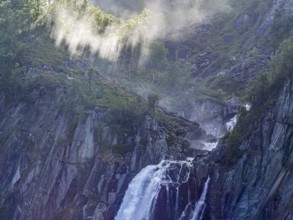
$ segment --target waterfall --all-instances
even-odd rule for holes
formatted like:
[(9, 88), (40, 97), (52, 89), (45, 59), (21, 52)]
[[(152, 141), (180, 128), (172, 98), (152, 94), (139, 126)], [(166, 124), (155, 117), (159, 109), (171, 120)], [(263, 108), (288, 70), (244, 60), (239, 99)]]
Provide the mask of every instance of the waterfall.
[(248, 103), (244, 105), (244, 106), (246, 110), (246, 111), (250, 111), (251, 107), (251, 104)]
[(232, 131), (234, 128), (237, 122), (237, 115), (234, 116), (234, 117), (229, 120), (226, 124), (226, 128), (228, 132)]
[(201, 149), (204, 150), (211, 151), (217, 147), (218, 143), (218, 141), (214, 142), (205, 142), (203, 143), (204, 147)]
[[(124, 197), (123, 201), (117, 214), (114, 220), (147, 220), (155, 218), (163, 219), (160, 217), (154, 217), (154, 213), (159, 212), (164, 215), (169, 215), (168, 217), (164, 217), (164, 219), (179, 219), (181, 212), (179, 209), (179, 192), (181, 184), (187, 183), (189, 182), (192, 163), (190, 159), (186, 161), (171, 161), (163, 160), (157, 165), (150, 165), (142, 169), (134, 178), (129, 185)], [(158, 197), (163, 194), (165, 196), (163, 200), (166, 205), (158, 204), (157, 203)], [(161, 206), (155, 210), (156, 205)], [(165, 210), (161, 210), (163, 206)]]
[(201, 220), (205, 207), (205, 201), (208, 188), (209, 180), (210, 182), (210, 177), (208, 177), (207, 181), (205, 183), (203, 191), (198, 202), (197, 201), (194, 208), (193, 217), (192, 215), (192, 220)]

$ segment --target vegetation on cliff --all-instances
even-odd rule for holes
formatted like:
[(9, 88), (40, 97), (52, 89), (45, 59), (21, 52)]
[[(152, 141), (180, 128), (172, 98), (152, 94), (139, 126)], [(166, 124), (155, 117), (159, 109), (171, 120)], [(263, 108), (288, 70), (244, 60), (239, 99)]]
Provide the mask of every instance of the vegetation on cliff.
[[(67, 50), (72, 46), (61, 40), (60, 47), (55, 46), (54, 42), (49, 36), (49, 29), (56, 25), (54, 17), (64, 5), (68, 6), (76, 17), (91, 20), (93, 31), (102, 36), (106, 35), (109, 27), (118, 27), (117, 31), (122, 40), (138, 31), (142, 34), (148, 31), (145, 24), (153, 12), (146, 10), (128, 20), (119, 19), (84, 1), (80, 3), (68, 1), (57, 1), (53, 3), (44, 5), (39, 1), (21, 1), (17, 4), (11, 1), (3, 1), (0, 5), (1, 16), (0, 25), (1, 42), (0, 47), (0, 96), (6, 100), (25, 100), (29, 103), (31, 94), (37, 89), (60, 90), (60, 109), (65, 112), (78, 115), (83, 119), (88, 110), (98, 106), (102, 106), (118, 112), (130, 112), (136, 117), (147, 113), (155, 116), (156, 112), (154, 108), (160, 98), (155, 95), (148, 98), (146, 94), (151, 93), (159, 94), (162, 101), (171, 97), (171, 104), (178, 107), (191, 100), (202, 100), (209, 99), (219, 103), (233, 96), (237, 96), (253, 105), (250, 111), (241, 110), (238, 124), (233, 132), (227, 136), (228, 145), (235, 147), (254, 127), (249, 128), (274, 101), (283, 83), (292, 71), (292, 38), (289, 33), (292, 27), (286, 21), (291, 18), (287, 13), (278, 12), (269, 34), (264, 37), (256, 36), (254, 42), (246, 39), (253, 33), (258, 26), (259, 18), (263, 12), (264, 2), (251, 1), (240, 6), (235, 3), (235, 10), (218, 14), (215, 20), (194, 28), (201, 30), (200, 34), (193, 33), (188, 37), (178, 38), (178, 44), (169, 39), (156, 39), (150, 43), (149, 51), (142, 50), (141, 44), (137, 44), (133, 47), (124, 46), (115, 65), (111, 62), (98, 58), (99, 52), (89, 57), (91, 49), (86, 45), (76, 45), (84, 49), (80, 60), (71, 60)], [(246, 67), (254, 73), (246, 78), (235, 76), (233, 71), (245, 71)], [(263, 57), (267, 54), (266, 50), (275, 52), (270, 61), (263, 64)], [(269, 49), (263, 48), (264, 42), (270, 42), (275, 41)], [(141, 98), (135, 94), (131, 90), (143, 95), (146, 98)], [(148, 58), (141, 63), (141, 58), (144, 54)], [(191, 27), (183, 27), (183, 31), (190, 31)], [(177, 38), (176, 34), (172, 33), (169, 38)], [(252, 10), (255, 16), (245, 13)], [(90, 63), (88, 59), (94, 57), (95, 61)], [(237, 66), (238, 61), (244, 68)], [(242, 45), (249, 45), (247, 49)]]
[(286, 81), (289, 80), (292, 75), (293, 71), (293, 66), (292, 62), (293, 56), (293, 37), (291, 36), (282, 42), (276, 52), (272, 55), (271, 60), (271, 71), (262, 73), (253, 81), (247, 89), (245, 95), (248, 102), (252, 104), (252, 108), (248, 111), (243, 108), (239, 114), (239, 119), (237, 124), (234, 130), (226, 135), (226, 139), (228, 146), (230, 149), (227, 156), (231, 162), (236, 162), (241, 155), (241, 151), (239, 149), (241, 142), (255, 131), (258, 127), (267, 111), (274, 106), (281, 91)]

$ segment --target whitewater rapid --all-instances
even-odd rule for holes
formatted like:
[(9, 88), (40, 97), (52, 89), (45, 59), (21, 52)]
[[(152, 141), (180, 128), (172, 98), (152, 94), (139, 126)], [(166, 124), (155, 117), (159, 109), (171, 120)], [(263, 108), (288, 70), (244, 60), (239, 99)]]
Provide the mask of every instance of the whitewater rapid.
[[(150, 165), (142, 169), (133, 179), (130, 183), (126, 192), (119, 210), (114, 220), (148, 220), (153, 219), (160, 191), (164, 188), (167, 195), (166, 203), (164, 207), (166, 210), (160, 210), (164, 212), (171, 211), (172, 213), (172, 219), (182, 219), (186, 212), (186, 210), (180, 212), (179, 203), (180, 199), (179, 190), (181, 184), (188, 184), (190, 173), (192, 166), (192, 158), (185, 161), (173, 161), (163, 160), (157, 165)], [(199, 220), (204, 210), (205, 205), (204, 204), (208, 188), (209, 178), (205, 184), (203, 192), (193, 208), (192, 209), (190, 200), (187, 207), (193, 210), (187, 219), (195, 220)], [(171, 195), (175, 188), (175, 197)], [(170, 210), (167, 211), (168, 207), (174, 207)], [(174, 203), (173, 205), (170, 206), (170, 203)]]

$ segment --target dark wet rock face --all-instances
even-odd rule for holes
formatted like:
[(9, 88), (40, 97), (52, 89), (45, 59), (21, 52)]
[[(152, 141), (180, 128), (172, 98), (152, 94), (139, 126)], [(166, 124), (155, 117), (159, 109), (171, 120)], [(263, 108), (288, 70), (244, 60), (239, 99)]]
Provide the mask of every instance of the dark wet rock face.
[[(186, 207), (192, 204), (196, 201), (196, 189), (198, 190), (196, 186), (196, 179), (193, 172), (191, 172), (190, 168), (182, 166), (182, 169), (177, 167), (171, 168), (167, 174), (171, 179), (171, 183), (164, 185), (163, 186), (158, 195), (158, 198), (154, 210), (152, 218), (155, 219), (179, 219), (182, 213)], [(180, 173), (177, 172), (180, 171)]]
[[(184, 151), (193, 154), (192, 150), (188, 152), (188, 141), (184, 139), (185, 134), (193, 130), (195, 139), (200, 133), (199, 125), (180, 118), (172, 117), (177, 120), (175, 124), (169, 126), (167, 121), (162, 123), (147, 115), (138, 118), (134, 117), (129, 121), (126, 114), (120, 129), (116, 129), (116, 121), (110, 117), (112, 113), (104, 108), (96, 108), (88, 112), (81, 118), (73, 114), (69, 114), (62, 111), (59, 106), (59, 91), (35, 90), (29, 108), (27, 103), (5, 103), (5, 97), (0, 100), (3, 111), (0, 118), (1, 139), (0, 171), (0, 215), (5, 219), (86, 219), (90, 218), (97, 219), (113, 219), (120, 205), (126, 190), (130, 181), (141, 169), (149, 164), (157, 164), (166, 157), (178, 158), (176, 157), (186, 158)], [(180, 138), (176, 137), (175, 132), (180, 129)]]
[[(49, 92), (44, 87), (34, 90), (27, 101), (14, 102), (0, 94), (0, 219), (18, 220), (35, 219), (41, 220), (54, 219), (79, 219), (112, 220), (117, 214), (130, 183), (141, 170), (151, 164), (158, 164), (163, 160), (173, 161), (163, 178), (150, 219), (188, 219), (192, 217), (196, 201), (200, 199), (206, 183), (210, 179), (203, 219), (224, 220), (258, 220), (293, 219), (293, 79), (291, 78), (285, 85), (274, 106), (269, 109), (255, 130), (240, 143), (241, 157), (232, 165), (223, 163), (222, 159), (227, 151), (220, 141), (218, 148), (211, 153), (193, 149), (191, 145), (203, 140), (215, 143), (228, 131), (226, 123), (233, 119), (242, 103), (235, 97), (225, 102), (196, 99), (173, 110), (184, 117), (161, 110), (157, 110), (161, 118), (153, 113), (138, 116), (132, 112), (113, 110), (103, 107), (94, 107), (84, 112), (73, 113), (64, 111), (61, 105), (60, 88)], [(267, 36), (272, 28), (274, 18), (279, 11), (285, 10), (292, 18), (293, 0), (268, 1), (267, 9), (263, 13), (257, 14), (246, 12), (238, 14), (231, 25), (237, 30), (246, 27), (252, 27), (256, 30), (243, 45), (240, 58), (233, 57), (216, 70), (211, 66), (221, 55), (215, 51), (202, 52), (193, 57), (191, 49), (187, 44), (183, 47), (176, 42), (166, 42), (170, 60), (190, 58), (197, 69), (192, 75), (199, 76), (216, 74), (220, 77), (226, 77), (240, 84), (244, 84), (255, 78), (259, 72), (268, 70), (272, 48), (263, 51), (253, 44), (255, 38)], [(29, 77), (36, 77), (41, 71), (52, 75), (56, 67), (44, 65), (37, 68), (28, 68)], [(211, 31), (213, 24), (204, 24), (197, 27), (199, 42), (208, 43), (204, 33)], [(75, 68), (86, 69), (90, 66), (87, 62), (67, 60), (63, 68)], [(229, 33), (221, 35), (224, 45), (229, 46), (236, 39)], [(193, 162), (187, 160), (188, 156), (194, 158)], [(75, 80), (68, 75), (67, 80)], [(244, 55), (251, 51), (251, 56)], [(107, 86), (112, 86), (109, 80)]]
[(293, 88), (291, 79), (286, 84), (276, 103), (275, 107), (270, 110), (262, 120), (260, 125), (252, 134), (249, 138), (243, 141), (240, 147), (244, 154), (234, 166), (225, 166), (215, 163), (208, 200), (209, 214), (209, 219), (290, 219), (293, 210), (292, 201), (293, 193), (292, 186), (293, 180), (292, 176), (293, 140)]

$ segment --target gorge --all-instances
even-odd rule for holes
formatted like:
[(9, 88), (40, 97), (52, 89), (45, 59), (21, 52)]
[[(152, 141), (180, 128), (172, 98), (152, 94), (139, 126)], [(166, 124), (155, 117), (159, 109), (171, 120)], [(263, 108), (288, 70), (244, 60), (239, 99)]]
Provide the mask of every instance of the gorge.
[[(242, 0), (192, 1), (161, 1), (157, 4), (138, 0), (137, 5), (131, 1), (48, 1), (42, 5), (39, 0), (18, 1), (7, 0), (0, 2), (0, 219), (7, 220), (87, 220), (278, 220), (293, 220), (293, 16), (293, 0)], [(176, 25), (165, 28), (166, 24), (177, 19)], [(186, 12), (186, 19), (180, 19), (182, 12)], [(174, 9), (174, 17), (169, 9)]]

